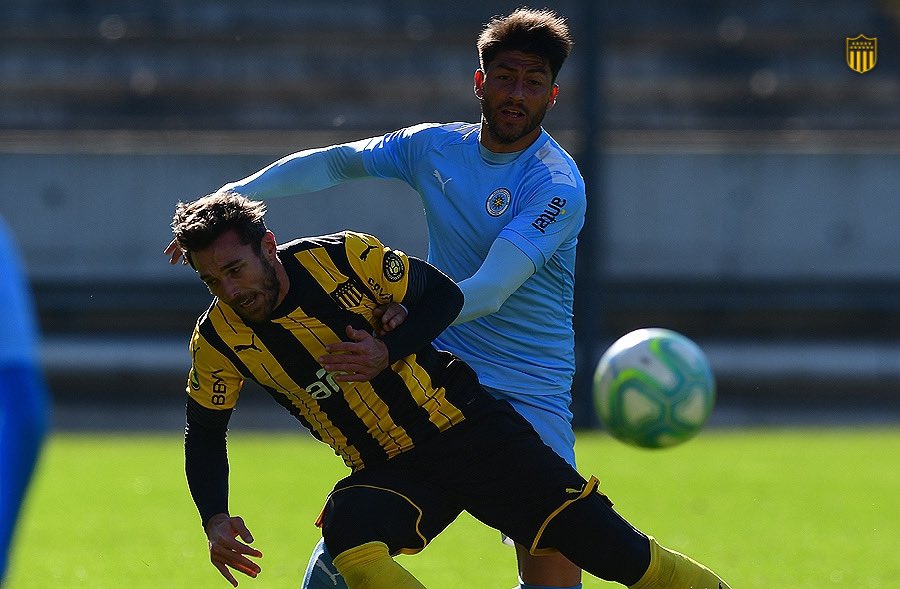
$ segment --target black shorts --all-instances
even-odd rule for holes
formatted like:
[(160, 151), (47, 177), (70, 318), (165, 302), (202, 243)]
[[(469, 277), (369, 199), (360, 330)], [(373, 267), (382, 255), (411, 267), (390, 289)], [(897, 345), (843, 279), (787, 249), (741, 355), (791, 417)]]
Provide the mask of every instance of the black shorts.
[(437, 436), (430, 441), (383, 463), (368, 466), (339, 481), (330, 494), (321, 518), (325, 542), (334, 557), (352, 547), (375, 541), (385, 542), (391, 554), (419, 552), (464, 510), (488, 525), (501, 531), (536, 554), (554, 549), (540, 544), (541, 533), (553, 517), (571, 503), (595, 492), (596, 480), (587, 481), (570, 465), (542, 441), (531, 425), (505, 401), (486, 400), (486, 410)]

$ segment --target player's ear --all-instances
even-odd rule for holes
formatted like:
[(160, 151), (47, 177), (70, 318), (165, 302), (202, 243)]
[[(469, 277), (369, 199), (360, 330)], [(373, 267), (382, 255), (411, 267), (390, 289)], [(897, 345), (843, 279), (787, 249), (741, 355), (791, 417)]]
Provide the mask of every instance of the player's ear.
[(277, 243), (274, 234), (271, 230), (267, 230), (262, 238), (261, 243), (261, 252), (265, 258), (271, 261), (275, 259), (277, 251)]
[(559, 90), (558, 84), (553, 84), (553, 85), (548, 103), (548, 109), (553, 108), (556, 103)]
[(484, 92), (483, 88), (485, 79), (485, 71), (479, 68), (475, 70), (474, 75), (474, 88), (473, 88), (475, 96), (481, 101), (484, 97)]

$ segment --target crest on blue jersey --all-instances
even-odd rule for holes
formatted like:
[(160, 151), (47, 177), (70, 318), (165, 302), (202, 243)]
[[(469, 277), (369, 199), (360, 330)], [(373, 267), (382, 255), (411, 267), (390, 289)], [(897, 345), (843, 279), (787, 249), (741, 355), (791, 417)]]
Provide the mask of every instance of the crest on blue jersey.
[(509, 190), (505, 188), (498, 188), (489, 195), (486, 202), (486, 209), (489, 215), (494, 217), (498, 217), (504, 213), (509, 207), (511, 200), (511, 194)]

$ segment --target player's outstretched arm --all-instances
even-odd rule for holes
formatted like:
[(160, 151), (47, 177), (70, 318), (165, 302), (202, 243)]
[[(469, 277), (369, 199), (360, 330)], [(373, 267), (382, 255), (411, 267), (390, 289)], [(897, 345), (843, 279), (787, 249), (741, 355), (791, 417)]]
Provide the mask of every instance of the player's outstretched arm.
[[(353, 142), (306, 150), (291, 154), (274, 162), (245, 178), (225, 184), (217, 192), (232, 191), (253, 199), (265, 200), (316, 192), (351, 179), (364, 177), (368, 175), (363, 163), (361, 151), (372, 139), (366, 139)], [(173, 239), (163, 252), (170, 257), (170, 264), (187, 263), (182, 258), (182, 253)]]
[[(534, 264), (528, 256), (512, 243), (499, 237), (492, 246), (484, 262), (473, 276), (457, 283), (464, 296), (463, 308), (453, 322), (454, 325), (496, 312), (502, 305), (535, 271)], [(408, 311), (401, 305), (393, 303), (377, 308), (375, 315), (380, 320), (382, 333), (386, 333), (395, 329), (405, 321)]]
[(506, 239), (497, 238), (492, 245), (484, 261), (474, 275), (457, 283), (464, 296), (464, 305), (452, 324), (456, 325), (483, 316), (495, 313), (503, 304), (535, 271), (535, 265), (525, 253)]
[(235, 588), (239, 584), (230, 569), (238, 571), (252, 578), (256, 578), (261, 571), (260, 566), (247, 557), (262, 558), (262, 552), (248, 545), (254, 541), (253, 536), (240, 516), (230, 516), (225, 512), (212, 516), (206, 525), (206, 531), (209, 543), (210, 560), (216, 568)]
[(350, 179), (363, 177), (368, 175), (363, 163), (361, 151), (372, 140), (366, 139), (360, 141), (301, 151), (282, 158), (245, 178), (225, 184), (218, 191), (233, 191), (253, 199), (270, 199), (309, 193), (325, 189)]

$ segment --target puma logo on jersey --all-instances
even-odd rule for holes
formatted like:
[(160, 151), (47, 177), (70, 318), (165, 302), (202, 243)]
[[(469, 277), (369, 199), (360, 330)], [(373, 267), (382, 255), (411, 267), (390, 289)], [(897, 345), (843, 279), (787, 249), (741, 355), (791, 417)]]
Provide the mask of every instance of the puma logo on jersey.
[[(567, 184), (575, 185), (575, 181), (571, 171), (567, 171), (558, 169), (549, 170), (552, 178), (555, 175), (559, 176), (563, 176), (567, 180), (568, 180)], [(563, 183), (556, 180), (556, 179), (552, 179), (554, 183)]]
[(366, 249), (360, 254), (359, 259), (365, 261), (371, 250), (375, 249), (376, 246), (371, 245), (367, 245)]
[(433, 175), (438, 181), (441, 184), (442, 194), (446, 194), (445, 190), (446, 184), (450, 182), (453, 178), (448, 178), (444, 181), (441, 174), (436, 168), (433, 172)]
[(260, 348), (257, 347), (255, 343), (255, 334), (251, 334), (251, 342), (248, 344), (240, 344), (233, 346), (234, 352), (239, 353), (248, 350), (253, 350), (259, 352), (261, 352)]

